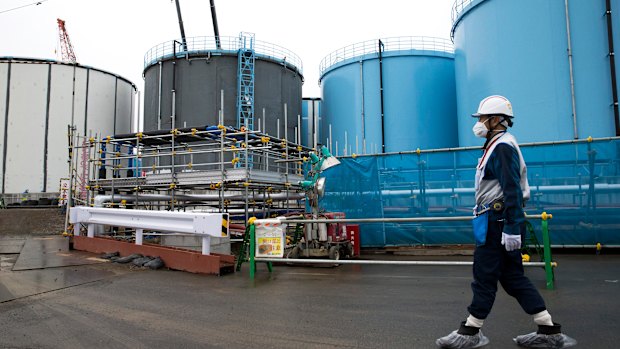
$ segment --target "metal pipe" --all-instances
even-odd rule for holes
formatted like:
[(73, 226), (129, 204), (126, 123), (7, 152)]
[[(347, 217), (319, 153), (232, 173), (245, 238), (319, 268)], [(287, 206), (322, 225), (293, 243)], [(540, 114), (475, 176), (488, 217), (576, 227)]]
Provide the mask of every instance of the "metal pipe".
[(216, 46), (218, 50), (222, 48), (221, 47), (219, 31), (215, 7), (214, 0), (210, 0), (211, 13), (216, 43)]
[[(370, 265), (406, 265), (429, 266), (472, 266), (474, 262), (468, 261), (398, 261), (376, 260), (343, 260), (321, 259), (299, 259), (277, 258), (254, 257), (254, 261), (259, 262), (267, 262), (280, 261), (288, 263), (319, 264), (347, 264)], [(523, 267), (545, 267), (545, 262), (523, 262)]]
[(318, 112), (315, 107), (315, 100), (311, 100), (312, 109), (312, 113), (309, 112), (309, 116), (312, 115), (313, 131), (313, 143), (312, 147), (313, 149), (317, 149), (318, 145), (319, 123), (319, 117)]
[[(74, 126), (75, 124), (75, 89), (76, 75), (77, 63), (74, 63), (73, 66), (72, 86), (71, 119), (71, 125)], [(116, 100), (117, 96), (116, 95), (118, 79), (117, 77), (115, 80), (115, 98), (114, 107), (115, 105), (114, 114), (114, 130), (116, 127)]]
[[(224, 144), (224, 132), (220, 132), (220, 168), (222, 183), (220, 186), (218, 193), (219, 197), (219, 208), (222, 213), (224, 209), (224, 189), (225, 173), (226, 175), (224, 161), (225, 161)], [(224, 125), (224, 91), (222, 88), (220, 91), (220, 118), (218, 124), (220, 125)]]
[(296, 141), (297, 144), (301, 144), (302, 142), (301, 131), (301, 127), (302, 123), (301, 120), (301, 116), (302, 115), (298, 114), (297, 122)]
[(182, 19), (181, 11), (180, 7), (179, 0), (175, 0), (177, 12), (179, 23), (182, 40), (182, 44), (184, 51), (187, 51), (187, 44), (186, 39), (183, 22)]
[[(246, 213), (253, 213), (251, 214), (259, 213), (263, 213), (263, 210), (260, 208), (250, 208), (246, 211), (245, 209), (232, 209), (228, 208), (225, 212), (231, 214), (236, 214), (240, 215)], [(207, 209), (192, 210), (192, 212), (212, 213), (216, 213), (223, 212), (216, 208), (205, 208)]]
[[(177, 62), (173, 61), (172, 88), (172, 95), (171, 126), (172, 131), (171, 144), (171, 173), (172, 179), (171, 188), (176, 182), (175, 159), (175, 138), (176, 134), (175, 130), (176, 126), (176, 63)], [(171, 194), (172, 197), (170, 201), (171, 210), (174, 210), (175, 196), (175, 191), (172, 187)], [(180, 10), (178, 7), (178, 0), (177, 0), (177, 7), (180, 17)], [(185, 39), (183, 36), (183, 40), (185, 43)]]
[[(360, 63), (360, 71), (361, 103), (361, 117), (362, 135), (362, 139), (365, 139), (365, 105), (364, 86), (363, 65), (363, 60), (360, 60), (359, 65)], [(356, 152), (358, 152), (357, 149)]]
[(69, 152), (69, 175), (70, 173), (69, 186), (67, 196), (67, 201), (65, 215), (64, 233), (68, 230), (69, 219), (69, 215), (70, 207), (72, 207), (73, 202), (72, 198), (73, 198), (74, 169), (73, 157), (75, 157), (75, 142), (74, 137), (75, 127), (71, 125), (68, 125)]
[[(588, 186), (581, 186), (576, 184), (574, 185), (550, 185), (531, 187), (532, 194), (537, 193), (544, 193), (548, 194), (577, 192), (591, 188)], [(458, 188), (447, 188), (427, 189), (423, 190), (426, 195), (453, 195), (454, 193), (459, 194), (474, 194), (475, 190), (473, 187), (460, 187)], [(403, 196), (407, 197), (413, 195), (420, 195), (420, 189), (385, 190), (385, 189), (380, 191), (381, 196)], [(596, 193), (620, 191), (620, 184), (594, 183), (593, 185), (593, 189)], [(353, 195), (376, 195), (377, 191), (369, 192), (338, 192), (333, 190), (328, 193), (324, 193), (326, 197), (332, 196)]]
[[(171, 147), (173, 153), (174, 151), (174, 144), (175, 132), (174, 132), (176, 125), (176, 90), (175, 86), (176, 82), (175, 76), (176, 66), (176, 62), (172, 62), (173, 66), (172, 83), (172, 87), (171, 91), (172, 95), (171, 106), (171, 131), (172, 129), (171, 138)], [(173, 161), (174, 163), (174, 158)]]
[(89, 95), (90, 75), (90, 68), (87, 68), (86, 79), (85, 97), (84, 116), (84, 133), (85, 135), (88, 129), (88, 107)]
[(378, 41), (379, 65), (379, 71), (380, 91), (381, 125), (381, 137), (382, 153), (385, 153), (385, 136), (384, 103), (384, 94), (383, 85), (382, 52), (384, 48), (384, 45), (381, 40)]
[(576, 108), (575, 94), (574, 81), (573, 69), (572, 54), (571, 41), (570, 20), (569, 13), (568, 0), (565, 0), (565, 15), (566, 19), (567, 39), (567, 51), (569, 63), (569, 70), (571, 93), (572, 111), (574, 134), (574, 139), (578, 139), (577, 121)]
[[(333, 138), (332, 137), (332, 126), (330, 122), (329, 127), (329, 133), (328, 146), (330, 153), (333, 153), (332, 142)], [(317, 150), (318, 152), (318, 149)]]
[(610, 69), (612, 89), (612, 95), (614, 112), (614, 116), (616, 136), (620, 136), (620, 118), (618, 100), (618, 96), (616, 76), (615, 57), (613, 38), (612, 13), (610, 0), (606, 0), (606, 7), (607, 25)]
[[(121, 195), (118, 194), (114, 195), (96, 195), (93, 202), (95, 207), (102, 207), (104, 203), (111, 202), (119, 202), (125, 199), (127, 202), (154, 201), (169, 201), (172, 199), (172, 195), (162, 194), (141, 194), (137, 196), (135, 195)], [(286, 193), (274, 193), (267, 196), (263, 194), (254, 194), (246, 196), (247, 195), (234, 193), (226, 193), (221, 197), (230, 200), (245, 200), (246, 197), (250, 200), (259, 201), (265, 201), (269, 199), (276, 201), (284, 201), (289, 198), (297, 200), (302, 199), (305, 195), (302, 193), (294, 193), (288, 194), (288, 198)], [(176, 199), (180, 201), (198, 202), (199, 201), (211, 201), (216, 202), (220, 200), (220, 194), (177, 194)]]
[[(114, 95), (115, 93), (114, 100), (114, 108), (113, 119), (114, 117), (113, 126), (113, 133), (116, 134), (117, 132), (117, 117), (118, 89), (118, 77), (115, 78), (115, 82)], [(73, 99), (75, 99), (75, 90), (74, 88), (73, 95)], [(74, 86), (75, 84), (75, 72), (74, 74)], [(74, 122), (72, 116), (72, 123)], [(73, 110), (72, 113), (73, 115)]]
[[(215, 153), (221, 151), (217, 149), (206, 149), (204, 150), (180, 151), (175, 152), (175, 155), (187, 155), (209, 153)], [(165, 156), (169, 156), (173, 153), (164, 152), (160, 152), (157, 154), (145, 154), (141, 155), (142, 158), (157, 157)], [(268, 146), (263, 147), (251, 147), (250, 150), (268, 150), (272, 148)], [(117, 160), (129, 159), (135, 156), (119, 156), (113, 158)], [(237, 149), (224, 149), (223, 152), (233, 152), (238, 151)], [(115, 154), (115, 152), (107, 152), (105, 153), (111, 154)], [(207, 164), (217, 164), (215, 163), (204, 163)], [(164, 165), (161, 168), (168, 167)], [(94, 161), (93, 159), (88, 161)], [(145, 166), (146, 168), (151, 166)], [(167, 147), (163, 150), (168, 149)], [(80, 146), (76, 148), (81, 148)]]
[[(551, 248), (556, 248), (554, 249), (563, 248), (597, 248), (597, 245), (550, 245)], [(603, 244), (602, 243), (601, 248), (620, 248), (620, 245), (607, 245)]]
[(49, 124), (50, 114), (50, 107), (51, 85), (51, 70), (52, 64), (48, 65), (47, 87), (46, 106), (45, 123), (44, 148), (43, 171), (43, 192), (47, 191), (47, 180), (48, 174), (47, 172), (48, 162)]
[[(250, 174), (248, 152), (248, 134), (246, 131), (244, 137), (245, 146), (244, 150), (245, 174), (245, 183), (249, 183)], [(249, 205), (249, 185), (245, 185), (245, 198), (244, 202), (245, 216), (245, 222), (247, 222), (249, 218), (249, 211), (248, 213)], [(245, 117), (244, 120), (245, 131), (249, 130), (248, 123), (249, 118)], [(252, 119), (254, 116), (252, 111), (252, 113)]]
[(396, 218), (370, 218), (348, 219), (302, 219), (288, 218), (284, 221), (287, 223), (383, 223), (406, 222), (424, 222), (447, 221), (468, 221), (473, 219), (473, 216), (459, 216), (455, 217), (418, 217)]
[[(267, 134), (266, 125), (266, 109), (264, 108), (262, 108), (262, 123), (263, 121), (262, 128), (262, 132), (265, 134)], [(269, 170), (269, 154), (267, 153), (265, 153), (265, 159), (264, 170), (267, 171)]]
[[(472, 220), (475, 216), (457, 216), (455, 217), (418, 217), (396, 218), (369, 218), (347, 219), (297, 219), (294, 217), (283, 219), (284, 222), (289, 223), (382, 223), (405, 222), (420, 222), (453, 221), (467, 221)], [(542, 213), (537, 215), (524, 215), (528, 219), (542, 219)]]
[(161, 111), (162, 107), (162, 68), (163, 64), (160, 60), (159, 65), (159, 78), (158, 99), (158, 119), (157, 130), (161, 130), (161, 119), (162, 115)]
[[(520, 148), (532, 146), (554, 145), (567, 144), (575, 144), (591, 142), (604, 141), (611, 141), (620, 140), (620, 137), (601, 137), (603, 138), (583, 139), (578, 139), (559, 141), (534, 142), (528, 143), (524, 143), (519, 145)], [(463, 151), (483, 149), (481, 146), (471, 146), (469, 147), (446, 148), (430, 149), (420, 149), (419, 153), (429, 153), (448, 152)], [(418, 154), (418, 150), (410, 150), (412, 151), (391, 152), (380, 154), (363, 154), (365, 155), (358, 154), (357, 157), (364, 156), (386, 156), (393, 155)], [(372, 150), (372, 144), (371, 146), (371, 152)], [(346, 158), (343, 155), (342, 158)]]
[[(171, 132), (167, 132), (167, 129), (165, 133), (157, 133), (147, 132), (143, 135), (143, 139), (147, 139), (152, 138), (158, 139), (170, 137), (172, 136)], [(121, 141), (133, 141), (135, 137), (135, 134), (125, 134), (111, 140), (110, 143), (115, 144)], [(218, 134), (222, 131), (218, 130), (208, 130), (198, 131), (195, 133), (199, 135), (204, 134), (211, 134), (216, 133)], [(226, 136), (229, 137), (240, 135), (244, 135), (246, 132), (234, 132), (227, 130), (226, 132)], [(177, 130), (178, 133), (177, 136), (188, 135), (194, 135), (193, 131), (181, 132), (184, 130)], [(250, 134), (261, 135), (261, 133), (257, 131), (246, 131)], [(238, 139), (233, 139), (229, 139), (229, 141), (234, 143), (238, 142)], [(122, 146), (124, 144), (118, 144)], [(172, 129), (168, 130), (172, 131)]]
[[(287, 107), (287, 103), (284, 103), (284, 139), (286, 143), (285, 152), (285, 157), (287, 160), (289, 156), (288, 149), (289, 151), (288, 142), (288, 120)], [(287, 208), (287, 212), (289, 212), (290, 207), (288, 197), (289, 199), (289, 194), (288, 185), (289, 181), (288, 179), (289, 165), (287, 161), (285, 164), (285, 171), (284, 178), (285, 176), (286, 195), (287, 199), (286, 202)]]
[(144, 128), (142, 127), (141, 126), (141, 91), (137, 90), (139, 91), (136, 91), (137, 97), (137, 104), (136, 108), (137, 110), (135, 120), (135, 127), (134, 132), (139, 132)]

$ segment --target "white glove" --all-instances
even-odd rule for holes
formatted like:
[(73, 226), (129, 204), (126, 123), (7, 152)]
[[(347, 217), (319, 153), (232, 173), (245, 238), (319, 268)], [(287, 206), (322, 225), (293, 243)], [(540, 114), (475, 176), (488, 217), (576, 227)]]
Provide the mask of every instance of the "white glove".
[(510, 252), (511, 251), (522, 248), (521, 247), (521, 235), (514, 235), (503, 233), (502, 234), (501, 245), (505, 245), (505, 249)]

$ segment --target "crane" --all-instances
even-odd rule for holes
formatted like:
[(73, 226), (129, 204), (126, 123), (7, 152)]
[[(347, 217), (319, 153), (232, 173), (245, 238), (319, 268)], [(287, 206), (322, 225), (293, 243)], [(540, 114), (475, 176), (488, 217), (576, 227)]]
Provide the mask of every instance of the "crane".
[[(216, 13), (214, 0), (210, 0), (210, 4), (212, 20), (214, 31), (217, 49), (220, 50), (221, 46), (217, 17)], [(180, 29), (181, 33), (182, 41), (181, 45), (183, 50), (186, 51), (188, 50), (186, 38), (185, 33), (181, 12), (179, 0), (175, 0)]]
[(60, 45), (61, 47), (62, 61), (74, 63), (77, 63), (77, 59), (66, 28), (64, 20), (57, 18)]
[(45, 2), (49, 0), (40, 0), (42, 1), (38, 1), (24, 5), (0, 11), (0, 14), (16, 10), (26, 7), (34, 5), (35, 6), (41, 5), (44, 1)]

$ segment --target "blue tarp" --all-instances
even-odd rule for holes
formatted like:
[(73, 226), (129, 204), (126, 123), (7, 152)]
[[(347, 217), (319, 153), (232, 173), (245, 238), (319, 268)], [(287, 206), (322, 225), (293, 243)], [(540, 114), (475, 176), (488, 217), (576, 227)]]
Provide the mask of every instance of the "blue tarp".
[[(474, 172), (480, 150), (459, 150), (341, 158), (341, 165), (323, 171), (326, 182), (326, 193), (319, 203), (325, 211), (343, 212), (350, 218), (418, 217), (465, 216), (471, 215), (474, 204)], [(528, 178), (531, 188), (532, 196), (525, 209), (528, 214), (551, 213), (554, 217), (549, 224), (553, 245), (592, 245), (598, 243), (620, 245), (620, 139), (601, 141), (523, 146), (522, 151), (528, 167)], [(361, 246), (369, 247), (452, 244), (474, 244), (470, 222), (435, 222), (431, 223), (385, 223), (361, 224)], [(535, 228), (540, 231), (540, 221), (532, 221)]]

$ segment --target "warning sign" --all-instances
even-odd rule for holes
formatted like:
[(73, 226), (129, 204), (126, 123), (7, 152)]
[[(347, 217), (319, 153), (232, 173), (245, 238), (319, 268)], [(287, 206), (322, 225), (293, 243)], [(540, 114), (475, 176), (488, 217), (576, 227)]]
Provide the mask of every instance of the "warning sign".
[(61, 178), (60, 181), (60, 186), (59, 191), (60, 193), (58, 206), (63, 206), (67, 204), (68, 202), (70, 179), (66, 178)]
[(270, 220), (256, 220), (255, 223), (256, 244), (255, 257), (283, 257), (284, 253), (285, 237), (285, 229), (286, 225), (281, 223), (279, 220), (272, 219)]

